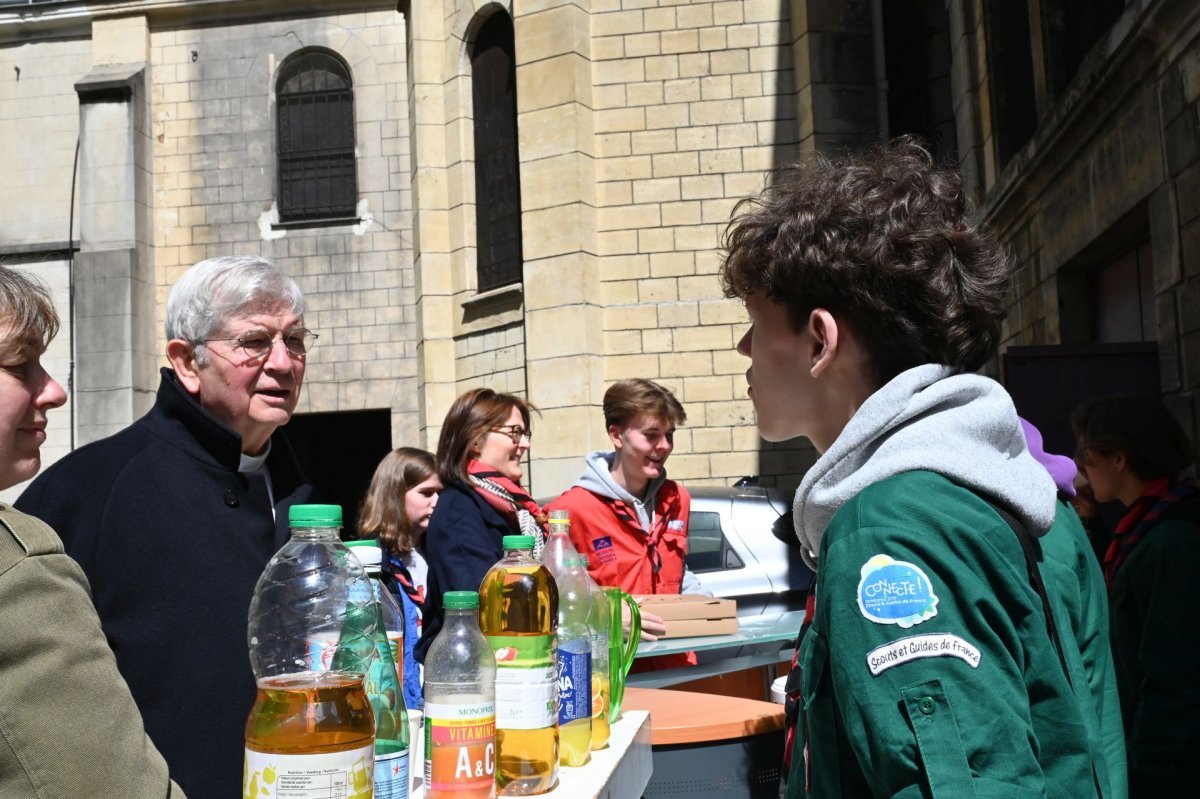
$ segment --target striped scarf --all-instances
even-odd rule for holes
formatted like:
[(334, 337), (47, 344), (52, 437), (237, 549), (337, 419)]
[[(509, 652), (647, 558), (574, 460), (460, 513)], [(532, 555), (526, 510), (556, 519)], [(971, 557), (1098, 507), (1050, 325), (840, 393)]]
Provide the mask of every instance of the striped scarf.
[(1103, 568), (1107, 587), (1111, 590), (1115, 580), (1116, 573), (1145, 534), (1175, 503), (1192, 495), (1197, 491), (1195, 483), (1190, 480), (1175, 482), (1165, 476), (1145, 484), (1144, 492), (1129, 508), (1119, 523), (1104, 557)]
[(479, 494), (508, 521), (510, 528), (518, 530), (520, 534), (532, 536), (534, 540), (533, 557), (539, 560), (546, 540), (545, 523), (545, 514), (537, 504), (519, 485), (480, 461), (470, 460), (467, 469), (472, 485)]

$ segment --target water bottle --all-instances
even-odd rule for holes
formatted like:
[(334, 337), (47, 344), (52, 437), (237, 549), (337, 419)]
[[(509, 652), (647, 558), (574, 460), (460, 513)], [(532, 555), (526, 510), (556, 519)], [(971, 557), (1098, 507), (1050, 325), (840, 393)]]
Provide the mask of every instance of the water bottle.
[(375, 656), (376, 607), (365, 571), (338, 538), (342, 509), (336, 505), (295, 505), (288, 511), (292, 537), (268, 563), (255, 588), (249, 611), (248, 636), (250, 660), (257, 684), (257, 696), (245, 726), (245, 768), (243, 786), (244, 796), (275, 795), (285, 785), (298, 796), (325, 786), (350, 799), (372, 799), (375, 721), (364, 683)]
[(543, 548), (540, 559), (547, 567), (556, 580), (565, 568), (565, 562), (568, 557), (575, 557), (579, 555), (569, 536), (570, 521), (568, 510), (550, 510), (548, 523), (549, 533)]
[(385, 585), (380, 582), (382, 551), (378, 546), (353, 541), (352, 553), (362, 562), (366, 573), (370, 576), (378, 611), (375, 639), (378, 657), (368, 672), (365, 683), (367, 695), (375, 715), (375, 740), (374, 799), (407, 799), (409, 792), (409, 724), (401, 685), (393, 656), (392, 642), (388, 634), (384, 608), (389, 607), (398, 614), (399, 610)]
[(587, 580), (591, 602), (588, 615), (588, 625), (591, 636), (592, 673), (591, 698), (592, 705), (591, 734), (591, 750), (597, 750), (606, 746), (610, 736), (610, 724), (608, 716), (611, 687), (611, 668), (609, 631), (611, 612), (607, 595), (595, 582), (587, 572), (588, 561), (586, 556), (580, 555), (580, 562)]
[(590, 589), (586, 572), (578, 555), (565, 557), (562, 571), (556, 578), (559, 594), (557, 665), (558, 669), (558, 721), (561, 765), (579, 767), (590, 761), (592, 734), (592, 665), (592, 644), (588, 621), (590, 609)]
[[(404, 673), (403, 669), (405, 645), (405, 621), (403, 611), (395, 596), (385, 586), (381, 586), (383, 590), (378, 592), (378, 598), (391, 654), (396, 667), (397, 675), (400, 685), (404, 686)], [(382, 571), (382, 550), (379, 546), (377, 539), (364, 539), (355, 541), (346, 542), (346, 546), (362, 561), (368, 572), (372, 572), (370, 566), (357, 550), (361, 548), (380, 548), (380, 561), (374, 561), (375, 556), (373, 553), (366, 556), (378, 565), (373, 575), (380, 575)]]
[(450, 591), (443, 595), (444, 622), (441, 629), (430, 645), (425, 660), (425, 722), (424, 775), (426, 799), (491, 799), (495, 797), (496, 737), (495, 697), (496, 661), (491, 648), (480, 630), (478, 619), (479, 595), (472, 591)]
[(507, 796), (540, 794), (552, 790), (558, 782), (559, 746), (557, 723), (557, 672), (555, 643), (558, 609), (558, 589), (547, 567), (533, 559), (534, 536), (503, 536), (504, 556), (484, 577), (480, 587), (480, 627), (493, 651), (497, 666), (496, 689), (497, 777), (498, 794)]

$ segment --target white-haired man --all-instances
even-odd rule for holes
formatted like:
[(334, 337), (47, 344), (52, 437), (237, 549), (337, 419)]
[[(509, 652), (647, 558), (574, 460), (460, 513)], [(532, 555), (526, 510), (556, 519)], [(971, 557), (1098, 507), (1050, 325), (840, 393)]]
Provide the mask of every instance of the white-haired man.
[(16, 507), (47, 522), (62, 535), (67, 553), (79, 562), (91, 583), (94, 603), (119, 666), (145, 719), (147, 732), (168, 762), (173, 777), (190, 795), (216, 797), (241, 795), (244, 721), (254, 700), (255, 684), (245, 656), (245, 624), (253, 587), (266, 562), (287, 538), (287, 508), (311, 500), (312, 493), (281, 430), (296, 407), (314, 334), (304, 327), (302, 294), (296, 283), (263, 258), (238, 256), (208, 259), (190, 268), (169, 293), (166, 319), (167, 359), (153, 409), (126, 430), (75, 451), (39, 476), (19, 499)]

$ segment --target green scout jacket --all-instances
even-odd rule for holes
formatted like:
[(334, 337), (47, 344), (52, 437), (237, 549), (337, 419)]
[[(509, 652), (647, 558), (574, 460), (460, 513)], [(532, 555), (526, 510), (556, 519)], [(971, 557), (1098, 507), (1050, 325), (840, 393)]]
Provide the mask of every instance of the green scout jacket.
[[(1019, 539), (997, 512), (977, 495), (932, 472), (911, 470), (866, 487), (836, 512), (823, 536), (818, 564), (816, 616), (801, 645), (801, 707), (787, 788), (788, 797), (894, 796), (945, 799), (1028, 796), (1095, 797), (1093, 763), (1103, 784), (1108, 784), (1095, 723), (1084, 722), (1093, 711), (1077, 649), (1066, 647), (1073, 683), (1082, 687), (1078, 698), (1068, 683), (1048, 634), (1040, 598), (1029, 581)], [(1051, 591), (1056, 618), (1067, 618)]]
[(1200, 625), (1196, 617), (1196, 594), (1200, 581), (1200, 500), (1184, 500), (1146, 532), (1117, 572), (1110, 592), (1113, 649), (1125, 718), (1131, 797), (1193, 797), (1199, 793), (1194, 759), (1200, 751)]

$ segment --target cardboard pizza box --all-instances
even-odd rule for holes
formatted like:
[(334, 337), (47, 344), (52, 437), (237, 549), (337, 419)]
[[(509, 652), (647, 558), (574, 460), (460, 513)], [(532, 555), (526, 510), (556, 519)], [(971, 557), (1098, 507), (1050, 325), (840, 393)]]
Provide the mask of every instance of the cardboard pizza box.
[(700, 595), (638, 595), (642, 609), (658, 615), (664, 620), (666, 631), (660, 638), (673, 638), (712, 635), (732, 634), (737, 632), (738, 626), (736, 601), (728, 599), (721, 599)]

